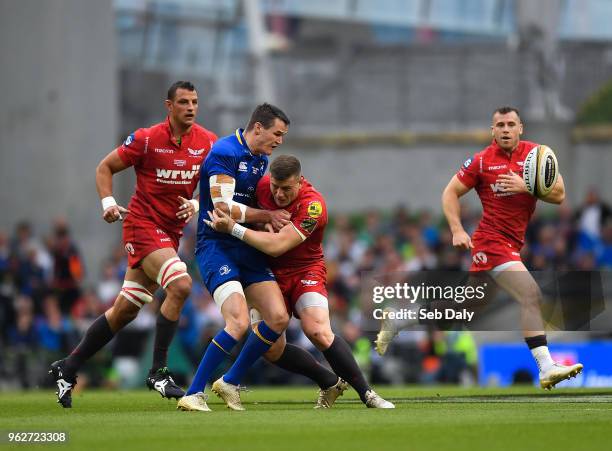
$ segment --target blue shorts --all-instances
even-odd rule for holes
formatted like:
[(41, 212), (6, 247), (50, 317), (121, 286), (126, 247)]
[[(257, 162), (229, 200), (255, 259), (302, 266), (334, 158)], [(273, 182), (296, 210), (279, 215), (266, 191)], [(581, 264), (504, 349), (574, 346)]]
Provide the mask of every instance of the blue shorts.
[(203, 281), (206, 287), (211, 294), (221, 285), (231, 280), (239, 281), (245, 288), (254, 283), (276, 280), (268, 265), (267, 256), (254, 248), (237, 240), (224, 240), (206, 239), (196, 252), (196, 258)]

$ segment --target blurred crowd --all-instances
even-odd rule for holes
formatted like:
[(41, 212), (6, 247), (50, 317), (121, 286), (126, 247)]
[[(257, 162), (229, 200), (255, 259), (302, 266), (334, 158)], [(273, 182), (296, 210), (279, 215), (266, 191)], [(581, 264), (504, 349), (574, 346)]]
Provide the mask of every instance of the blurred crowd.
[[(390, 212), (371, 210), (357, 214), (332, 216), (326, 235), (325, 252), (328, 268), (328, 285), (333, 328), (352, 345), (358, 361), (373, 382), (461, 382), (472, 377), (478, 353), (468, 333), (423, 331), (413, 337), (408, 348), (398, 350), (402, 357), (385, 363), (372, 349), (373, 332), (363, 328), (359, 295), (361, 275), (365, 270), (385, 273), (430, 269), (467, 270), (470, 265), (470, 254), (453, 249), (451, 236), (443, 218), (428, 211), (414, 211), (403, 205)], [(0, 232), (0, 388), (45, 386), (47, 364), (71, 351), (94, 319), (111, 306), (121, 287), (127, 264), (123, 248), (119, 242), (105, 258), (100, 275), (86, 275), (79, 247), (65, 219), (56, 219), (47, 237), (36, 232), (37, 225), (24, 221), (18, 223), (12, 233)], [(578, 208), (573, 209), (565, 204), (558, 208), (538, 210), (528, 228), (523, 258), (529, 268), (535, 270), (612, 269), (612, 210), (592, 189)], [(117, 335), (110, 345), (87, 365), (80, 381), (95, 385), (141, 386), (150, 361), (150, 349), (157, 311), (164, 293), (158, 292), (154, 303), (146, 306), (135, 321)], [(210, 295), (201, 283), (194, 283), (192, 293), (181, 316), (179, 330), (172, 349), (170, 365), (181, 382), (187, 382), (211, 338), (222, 325), (222, 318)], [(178, 251), (195, 281), (200, 281), (194, 258), (195, 229), (190, 223)], [(302, 381), (260, 361), (258, 371), (251, 371), (251, 383)], [(299, 330), (299, 326), (293, 321), (287, 333), (289, 340), (302, 345), (321, 357)], [(463, 224), (468, 232), (475, 230), (481, 211), (463, 208)]]

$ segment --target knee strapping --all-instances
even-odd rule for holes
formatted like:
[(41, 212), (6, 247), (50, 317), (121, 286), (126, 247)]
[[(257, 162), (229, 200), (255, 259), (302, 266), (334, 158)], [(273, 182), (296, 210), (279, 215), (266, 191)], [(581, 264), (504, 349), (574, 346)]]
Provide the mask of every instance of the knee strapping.
[(121, 291), (122, 296), (123, 296), (129, 301), (136, 305), (140, 308), (145, 304), (152, 302), (153, 296), (144, 286), (136, 282), (126, 280), (123, 284)]
[(177, 257), (173, 257), (166, 261), (161, 267), (157, 277), (157, 282), (162, 288), (166, 289), (169, 284), (173, 281), (181, 277), (188, 276), (186, 264)]

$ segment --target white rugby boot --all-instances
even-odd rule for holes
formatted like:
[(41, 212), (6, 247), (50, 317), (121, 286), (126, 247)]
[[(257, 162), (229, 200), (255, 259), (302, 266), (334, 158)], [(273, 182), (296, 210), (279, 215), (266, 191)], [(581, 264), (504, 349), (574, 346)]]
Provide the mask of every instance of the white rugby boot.
[(186, 395), (179, 399), (177, 406), (177, 410), (188, 411), (198, 411), (209, 412), (212, 410), (208, 407), (207, 402), (208, 396), (202, 392), (200, 392), (190, 395)]
[(558, 383), (576, 376), (583, 371), (583, 365), (579, 363), (573, 365), (567, 366), (557, 363), (554, 364), (544, 371), (539, 373), (540, 387), (546, 390), (550, 390)]
[(394, 404), (382, 398), (382, 397), (372, 390), (368, 390), (366, 393), (366, 406), (369, 408), (393, 409), (396, 408)]
[[(389, 345), (398, 333), (398, 329), (396, 325), (396, 320), (389, 319), (385, 317), (381, 322), (381, 326), (380, 330), (377, 335), (375, 342), (375, 348), (378, 354), (382, 356), (386, 353)], [(384, 313), (395, 312), (395, 309), (388, 307), (383, 310)]]

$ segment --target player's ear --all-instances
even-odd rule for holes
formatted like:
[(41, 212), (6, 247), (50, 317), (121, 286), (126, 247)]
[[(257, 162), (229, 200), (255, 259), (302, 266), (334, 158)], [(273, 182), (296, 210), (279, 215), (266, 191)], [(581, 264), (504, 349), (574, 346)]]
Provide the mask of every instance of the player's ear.
[(523, 133), (523, 125), (521, 121), (519, 124), (519, 135), (522, 135)]
[(171, 111), (172, 104), (171, 100), (167, 99), (164, 102), (164, 103), (166, 107), (169, 112)]

